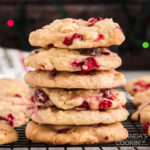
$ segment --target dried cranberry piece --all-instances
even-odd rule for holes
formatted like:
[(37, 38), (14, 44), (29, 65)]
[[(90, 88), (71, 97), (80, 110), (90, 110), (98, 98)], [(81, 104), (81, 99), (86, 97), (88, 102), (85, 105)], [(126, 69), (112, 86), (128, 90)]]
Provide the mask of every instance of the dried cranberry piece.
[(76, 33), (75, 33), (71, 36), (73, 37), (65, 37), (65, 38), (63, 42), (63, 44), (68, 45), (72, 45), (74, 39), (79, 38), (77, 39), (83, 40), (83, 35)]
[(149, 126), (150, 128), (150, 123), (146, 123), (144, 124), (142, 129), (143, 133), (146, 133), (147, 135), (148, 131)]
[(88, 26), (92, 26), (98, 21), (104, 20), (104, 18), (98, 17), (96, 18), (91, 18), (88, 22)]
[(107, 136), (106, 135), (104, 139), (107, 140), (110, 138)]
[(61, 134), (66, 133), (70, 130), (72, 130), (70, 128), (67, 128), (63, 129), (56, 131)]
[(102, 55), (110, 55), (110, 53), (108, 52), (101, 52)]
[(12, 114), (8, 114), (7, 118), (3, 117), (0, 116), (0, 120), (4, 120), (7, 121), (12, 127), (14, 125), (13, 120), (15, 119), (13, 115)]
[(55, 46), (52, 44), (50, 44), (46, 46), (49, 48), (49, 49)]
[(21, 97), (21, 95), (17, 94), (15, 94), (15, 97)]
[(34, 53), (35, 54), (39, 53), (39, 50), (35, 50)]
[(0, 120), (3, 120), (3, 117), (0, 116)]
[(145, 81), (142, 80), (137, 82), (134, 84), (142, 87), (146, 85)]
[(107, 100), (104, 100), (100, 102), (99, 107), (100, 109), (104, 109), (109, 108), (112, 106), (112, 102)]
[(42, 89), (38, 88), (33, 92), (33, 97), (34, 101), (36, 101), (44, 104), (45, 103), (48, 101), (49, 101), (49, 97), (47, 95)]
[(35, 106), (31, 106), (31, 107), (26, 108), (29, 110), (34, 110), (35, 108)]
[(87, 102), (85, 100), (81, 105), (76, 108), (83, 109), (90, 109), (90, 108)]
[(11, 114), (10, 113), (7, 117), (7, 120), (12, 127), (13, 125), (14, 116)]
[[(140, 91), (143, 91), (149, 88), (150, 88), (150, 84), (148, 84), (144, 81), (143, 80), (136, 82), (135, 85), (140, 87), (141, 88)], [(134, 91), (138, 91), (139, 90), (135, 88)]]
[(35, 103), (35, 101), (32, 95), (30, 99), (31, 101), (31, 102)]
[(80, 67), (82, 71), (88, 72), (88, 71), (92, 70), (96, 69), (95, 70), (99, 68), (98, 63), (97, 65), (96, 61), (94, 57), (89, 57), (84, 60), (80, 62), (79, 62), (75, 60), (72, 64), (73, 67)]
[(52, 69), (54, 70), (50, 71), (50, 78), (53, 79), (56, 77), (57, 73), (58, 73), (56, 69)]
[(104, 40), (104, 35), (102, 34), (98, 34), (97, 38), (93, 41), (96, 42), (97, 42), (101, 40)]
[(122, 108), (126, 109), (126, 106), (124, 105), (123, 104)]
[(138, 92), (138, 91), (135, 87), (133, 90), (134, 93)]
[(101, 89), (102, 95), (102, 97), (109, 99), (114, 100), (114, 95), (113, 95), (111, 90), (109, 89), (103, 89), (102, 91)]

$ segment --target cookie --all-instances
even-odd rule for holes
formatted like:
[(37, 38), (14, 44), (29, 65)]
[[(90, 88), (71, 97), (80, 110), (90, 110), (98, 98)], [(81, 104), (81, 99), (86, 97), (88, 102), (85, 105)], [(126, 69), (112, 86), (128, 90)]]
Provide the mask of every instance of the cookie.
[(121, 125), (123, 124), (118, 123), (107, 125), (84, 126), (68, 126), (62, 127), (64, 126), (60, 126), (58, 127), (62, 129), (57, 129), (58, 126), (46, 125), (39, 125), (31, 121), (31, 122), (28, 123), (26, 130), (26, 137), (30, 140), (35, 143), (44, 143), (56, 145), (63, 145), (67, 144), (72, 145), (91, 144), (95, 144), (108, 143), (120, 141), (125, 140), (128, 136), (128, 131)]
[(106, 48), (96, 48), (85, 50), (82, 49), (78, 50), (63, 49), (55, 48), (47, 48), (43, 49), (37, 50), (31, 53), (30, 55), (26, 57), (25, 61), (25, 65), (30, 67), (43, 70), (47, 70), (49, 71), (55, 69), (59, 71), (68, 71), (72, 72), (79, 71), (87, 71), (85, 72), (92, 70), (111, 70), (116, 68), (120, 66), (121, 64), (121, 60), (119, 56), (115, 53), (111, 52)]
[(24, 97), (26, 88), (26, 85), (24, 83), (19, 80), (15, 79), (3, 78), (4, 79), (0, 79), (0, 96), (9, 96), (20, 97)]
[(140, 105), (146, 102), (150, 102), (150, 89), (147, 90), (143, 92), (140, 92), (136, 94), (135, 94), (133, 102), (136, 106)]
[(27, 124), (27, 123), (29, 119), (25, 116), (24, 109), (26, 108), (22, 107), (20, 106), (22, 105), (12, 105), (7, 103), (7, 105), (5, 104), (4, 106), (3, 102), (0, 106), (0, 120), (4, 120), (8, 122), (11, 126), (16, 127), (18, 127), (22, 125)]
[(62, 72), (50, 71), (52, 72), (37, 70), (36, 71), (32, 71), (27, 73), (26, 74), (24, 77), (25, 82), (28, 84), (42, 87), (57, 88), (68, 88), (66, 89), (74, 88), (93, 89), (113, 88), (116, 87), (124, 85), (126, 81), (124, 75), (121, 73), (114, 71), (102, 71), (86, 72), (88, 73), (82, 72), (75, 73), (67, 72)]
[(3, 78), (5, 79), (0, 79), (0, 120), (3, 120), (8, 122), (11, 126), (16, 127), (26, 124), (28, 122), (28, 118), (25, 116), (24, 112), (25, 106), (29, 104), (29, 103), (25, 98), (25, 91), (27, 87), (24, 83), (18, 80), (14, 79), (13, 79)]
[(76, 49), (84, 48), (103, 47), (107, 47), (113, 45), (120, 45), (125, 39), (124, 35), (120, 27), (117, 23), (114, 23), (112, 19), (108, 19), (108, 18), (104, 19), (99, 17), (97, 18), (92, 18), (87, 21), (85, 21), (81, 19), (71, 19), (73, 18), (59, 19), (55, 20), (50, 24), (45, 26), (41, 29), (32, 32), (29, 36), (29, 41), (32, 46), (48, 47), (46, 46), (51, 45), (55, 47), (63, 48)]
[(97, 124), (101, 123), (108, 124), (112, 123), (119, 122), (126, 120), (128, 116), (128, 111), (122, 107), (116, 108), (117, 109), (99, 110), (76, 110), (65, 110), (57, 109), (54, 107), (37, 107), (34, 105), (29, 105), (26, 109), (25, 111), (27, 116), (34, 121), (43, 124), (62, 125), (84, 125)]
[(15, 96), (0, 96), (0, 102), (1, 106), (2, 104), (7, 106), (10, 105), (19, 105), (21, 109), (22, 106), (23, 107), (29, 103), (26, 99), (18, 96), (19, 97)]
[(126, 89), (131, 95), (135, 95), (137, 93), (142, 92), (150, 88), (150, 76), (142, 76), (142, 77), (129, 81), (126, 87)]
[(148, 134), (146, 135), (150, 136), (150, 101), (148, 102), (146, 102), (140, 105), (135, 113), (132, 114), (131, 119), (135, 121), (139, 121), (143, 124), (142, 131), (143, 129), (143, 133)]
[(14, 128), (11, 126), (5, 121), (0, 120), (0, 145), (6, 144), (10, 143), (15, 142), (18, 140), (18, 135)]
[(26, 98), (28, 101), (34, 103), (39, 106), (54, 106), (58, 108), (66, 110), (69, 109), (85, 110), (88, 109), (105, 109), (116, 108), (120, 106), (125, 105), (126, 101), (126, 99), (124, 95), (116, 90), (112, 89), (94, 90), (76, 90), (78, 89), (73, 90), (57, 89), (46, 88), (34, 87), (29, 87), (27, 91)]
[(145, 102), (147, 103), (144, 103), (138, 107), (137, 111), (134, 113), (133, 114), (131, 118), (133, 120), (138, 121), (139, 120), (142, 124), (146, 123), (150, 123), (150, 102)]

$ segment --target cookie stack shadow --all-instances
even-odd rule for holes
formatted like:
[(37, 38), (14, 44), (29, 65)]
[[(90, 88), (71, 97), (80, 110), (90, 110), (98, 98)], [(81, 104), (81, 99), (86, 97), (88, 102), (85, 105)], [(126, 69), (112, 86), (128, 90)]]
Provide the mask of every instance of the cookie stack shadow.
[(125, 39), (123, 34), (118, 24), (113, 22), (112, 19), (92, 18), (86, 21), (80, 19), (78, 20), (69, 18), (69, 19), (56, 20), (49, 25), (42, 28), (31, 33), (29, 39), (32, 46), (41, 46), (42, 48), (31, 53), (25, 60), (25, 65), (36, 69), (33, 71), (27, 72), (24, 78), (25, 82), (30, 85), (26, 94), (26, 99), (32, 103), (26, 107), (26, 114), (32, 121), (28, 123), (26, 130), (26, 137), (33, 142), (40, 143), (45, 143), (59, 145), (66, 144), (75, 145), (101, 143), (108, 143), (125, 140), (128, 136), (128, 131), (122, 126), (121, 122), (127, 119), (128, 115), (128, 112), (125, 108), (126, 99), (124, 95), (118, 91), (112, 88), (118, 87), (124, 85), (126, 81), (122, 73), (120, 73), (114, 70), (121, 65), (121, 58), (115, 53), (110, 51), (108, 47), (112, 45), (120, 45)]

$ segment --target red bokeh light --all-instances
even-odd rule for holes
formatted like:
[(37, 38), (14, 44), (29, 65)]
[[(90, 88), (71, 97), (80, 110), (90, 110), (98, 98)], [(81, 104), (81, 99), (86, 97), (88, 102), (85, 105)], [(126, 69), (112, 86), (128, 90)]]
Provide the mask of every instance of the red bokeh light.
[(8, 20), (7, 22), (7, 26), (10, 27), (14, 26), (14, 21), (12, 20)]

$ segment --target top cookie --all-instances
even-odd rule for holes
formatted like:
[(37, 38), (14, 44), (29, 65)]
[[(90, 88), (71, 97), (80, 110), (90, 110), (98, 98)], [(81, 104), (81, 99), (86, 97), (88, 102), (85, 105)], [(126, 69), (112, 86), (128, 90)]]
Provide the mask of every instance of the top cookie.
[(142, 92), (150, 88), (150, 76), (142, 76), (142, 77), (129, 81), (126, 87), (126, 90), (132, 95), (134, 95), (140, 92)]
[(52, 45), (56, 47), (63, 48), (77, 49), (84, 48), (103, 47), (107, 47), (113, 45), (120, 45), (125, 39), (124, 35), (120, 27), (117, 23), (114, 23), (112, 19), (108, 19), (108, 18), (104, 19), (99, 17), (97, 18), (91, 18), (87, 21), (85, 21), (81, 19), (71, 19), (73, 18), (59, 19), (55, 20), (50, 24), (43, 27), (42, 28), (32, 32), (31, 33), (29, 37), (29, 41), (32, 46), (36, 46), (47, 47), (48, 45)]

